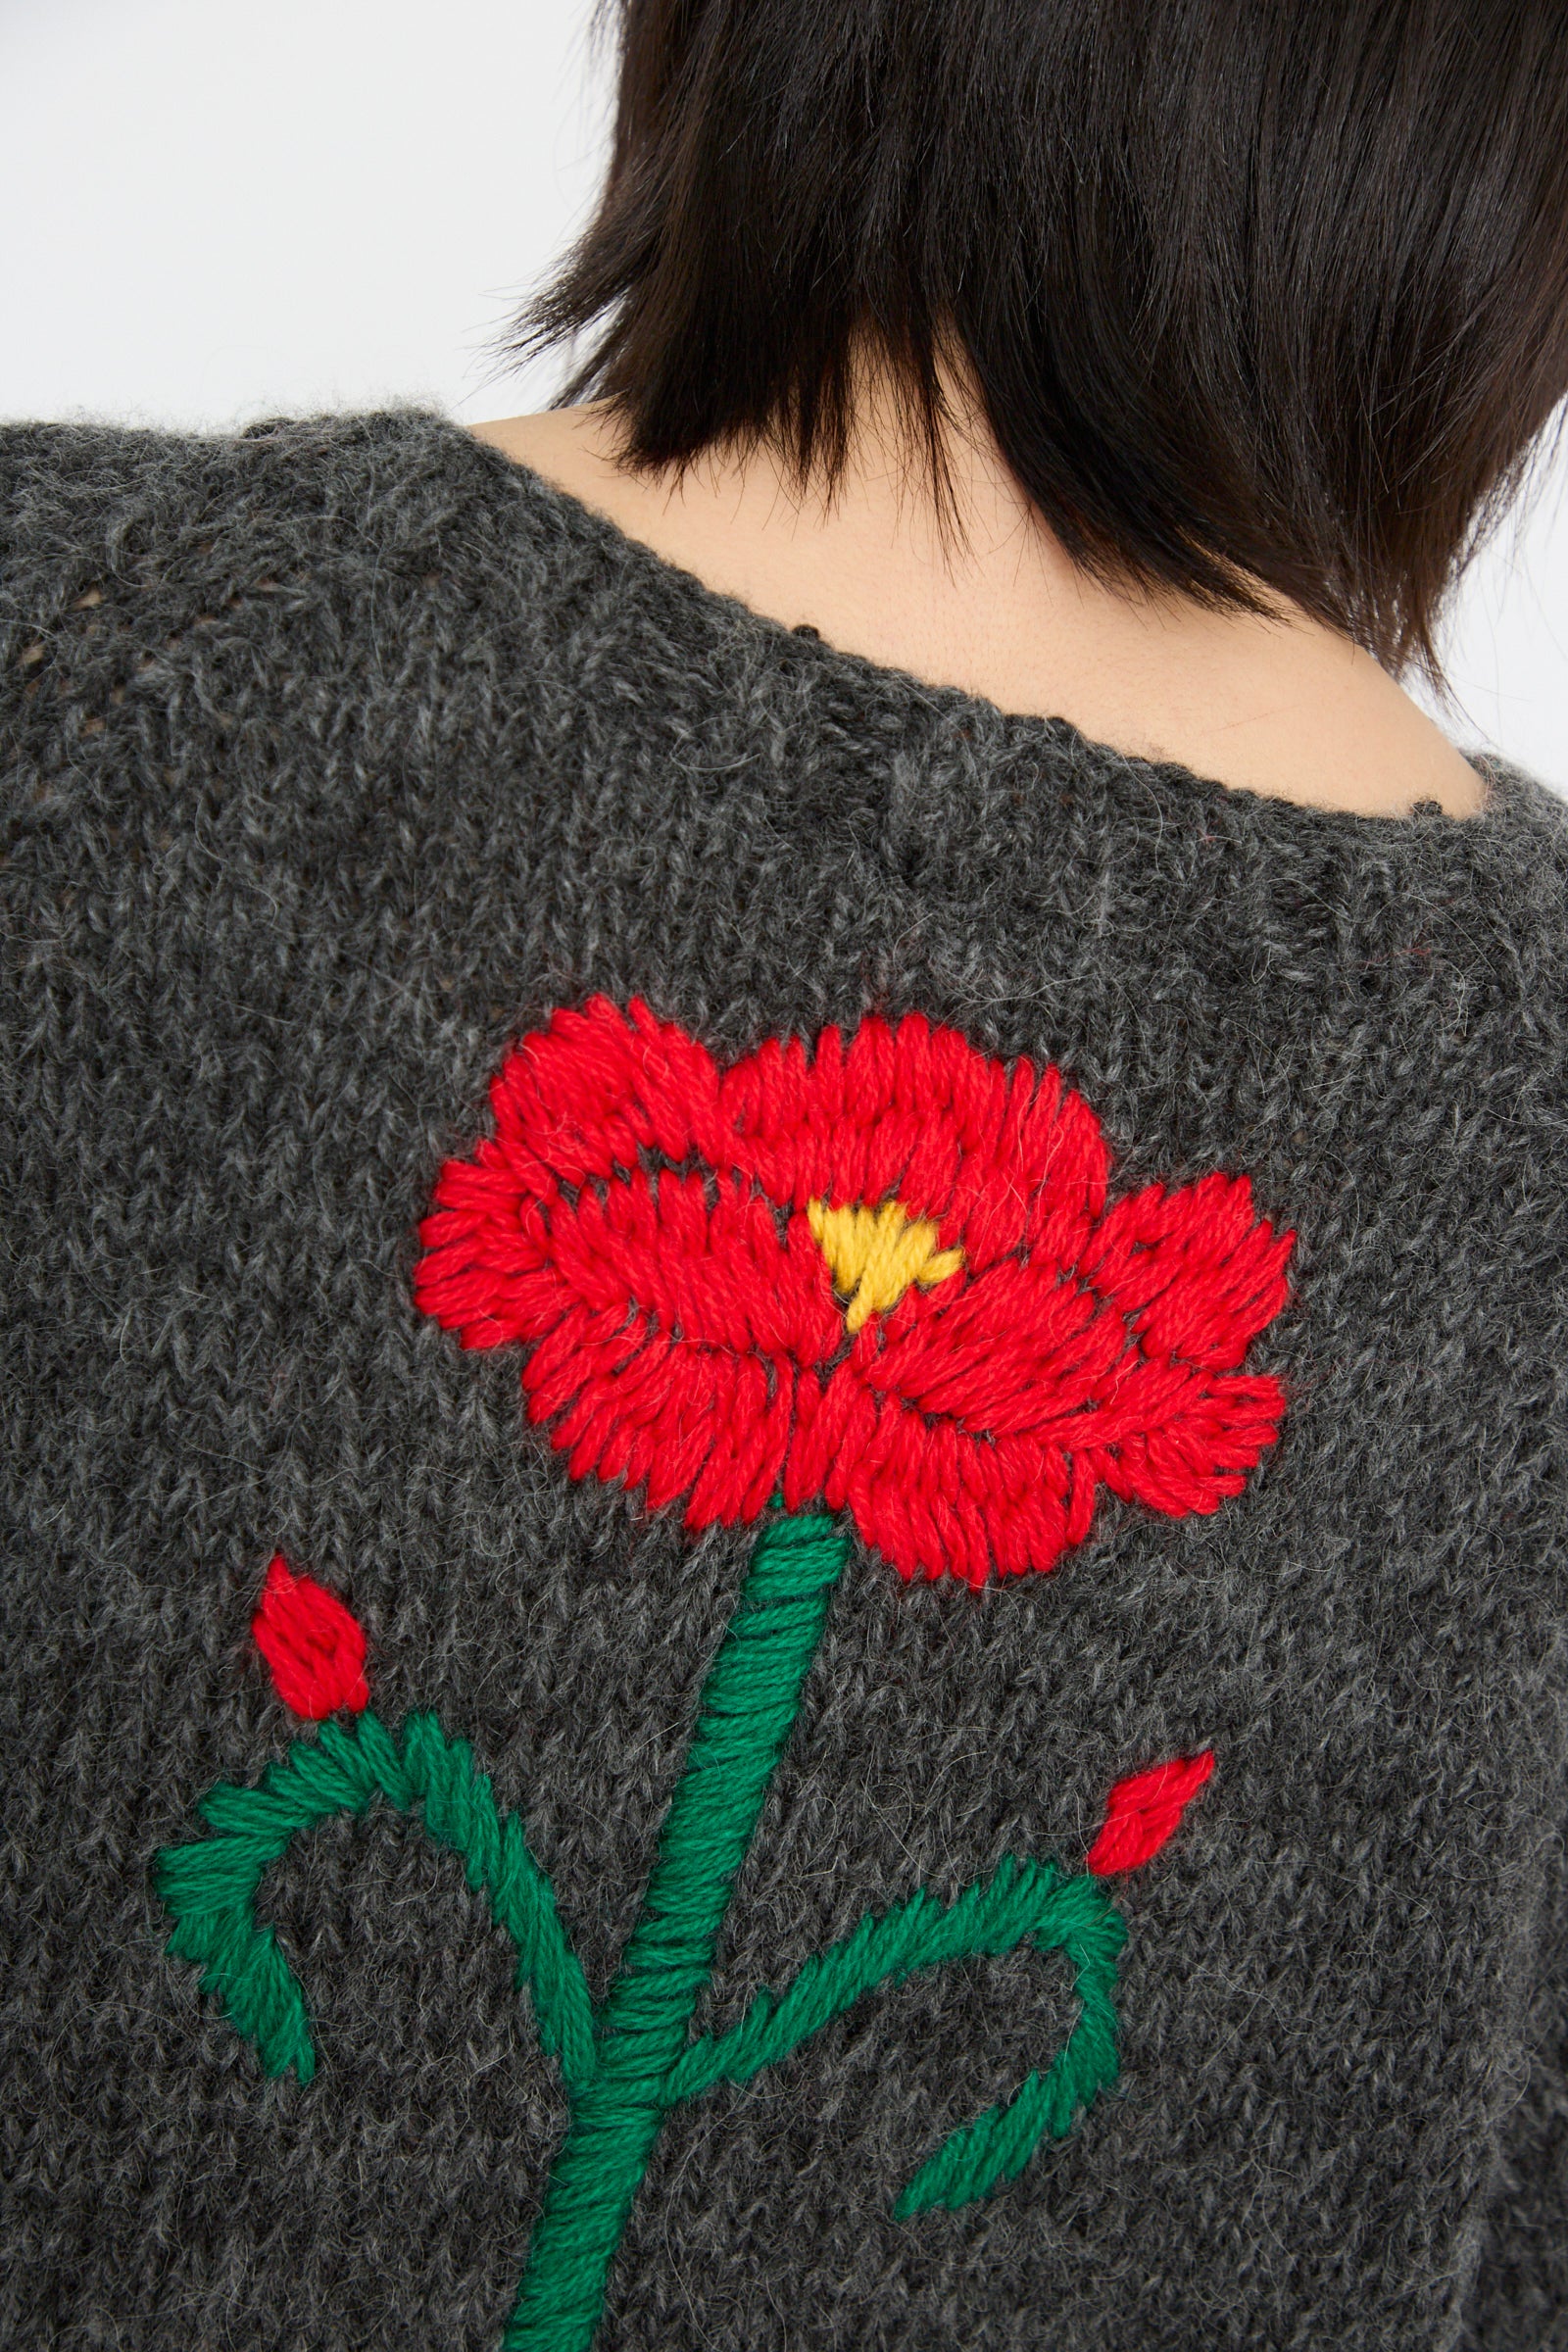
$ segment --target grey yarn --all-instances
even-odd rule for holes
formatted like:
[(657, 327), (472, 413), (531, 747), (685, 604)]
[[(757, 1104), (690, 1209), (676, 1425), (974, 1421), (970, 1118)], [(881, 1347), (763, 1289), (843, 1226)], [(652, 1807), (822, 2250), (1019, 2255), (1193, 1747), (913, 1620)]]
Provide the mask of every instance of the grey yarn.
[(1103, 1122), (1122, 1187), (1248, 1171), (1260, 1213), (1297, 1230), (1292, 1301), (1248, 1359), (1286, 1385), (1280, 1442), (1213, 1518), (1169, 1519), (1102, 1498), (1091, 1540), (1052, 1573), (986, 1590), (906, 1586), (875, 1556), (853, 1558), (730, 1916), (711, 2019), (923, 1881), (945, 1900), (1010, 1851), (1080, 1864), (1117, 1777), (1208, 1744), (1215, 1775), (1157, 1862), (1123, 1884), (1122, 2081), (988, 2202), (895, 2223), (891, 2196), (943, 2134), (1053, 2058), (1070, 2018), (1061, 1972), (1019, 1953), (875, 1993), (795, 2058), (670, 2120), (613, 2272), (599, 2351), (1530, 2352), (1568, 2345), (1568, 811), (1538, 783), (1494, 763), (1481, 819), (1335, 815), (1215, 785), (849, 658), (716, 597), (435, 414), (397, 411), (200, 439), (40, 425), (0, 433), (0, 742), (5, 814), (4, 1270), (3, 2344), (133, 2352), (495, 2352), (564, 2108), (495, 1931), (456, 1864), (388, 1814), (302, 1838), (270, 1880), (270, 1911), (307, 1988), (321, 2062), (313, 2083), (270, 2080), (166, 1943), (148, 1869), (217, 1778), (253, 1779), (293, 1734), (250, 1643), (249, 1619), (274, 1549), (344, 1594), (368, 1631), (377, 1710), (435, 1709), (525, 1816), (598, 1994), (626, 1933), (749, 1539), (681, 1528), (566, 1469), (522, 1418), (514, 1353), (467, 1354), (412, 1304), (410, 1275), (438, 1164), (485, 1130), (487, 1082), (509, 1042), (559, 1004), (640, 993), (724, 1054), (877, 1008), (952, 1022), (988, 1053), (1058, 1061)]

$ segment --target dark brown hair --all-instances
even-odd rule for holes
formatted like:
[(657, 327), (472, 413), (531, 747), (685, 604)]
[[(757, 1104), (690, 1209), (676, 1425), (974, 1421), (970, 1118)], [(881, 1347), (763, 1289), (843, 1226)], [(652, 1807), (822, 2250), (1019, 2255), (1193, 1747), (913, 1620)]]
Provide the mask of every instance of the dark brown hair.
[(612, 398), (634, 465), (686, 464), (711, 446), (774, 439), (801, 474), (842, 466), (859, 354), (890, 360), (929, 446), (938, 442), (940, 359), (965, 361), (1002, 452), (1020, 485), (1076, 559), (1103, 576), (1165, 583), (1218, 605), (1252, 606), (1251, 577), (1348, 633), (1397, 669), (1415, 658), (1436, 674), (1433, 622), (1453, 576), (1513, 491), (1568, 384), (1568, 56), (1561, 0), (611, 0), (619, 22), (619, 86), (612, 166), (597, 213), (559, 275), (517, 323), (507, 349), (519, 354), (593, 329), (591, 348), (562, 399)]

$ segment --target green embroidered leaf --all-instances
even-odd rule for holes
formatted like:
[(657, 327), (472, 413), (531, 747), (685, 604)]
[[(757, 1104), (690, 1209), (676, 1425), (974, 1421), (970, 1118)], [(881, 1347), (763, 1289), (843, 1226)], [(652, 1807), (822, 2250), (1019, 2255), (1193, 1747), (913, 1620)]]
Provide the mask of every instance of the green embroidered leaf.
[(266, 2071), (275, 2077), (292, 2065), (303, 2082), (313, 2079), (316, 2061), (303, 1996), (270, 1928), (256, 1925), (250, 1903), (215, 1901), (213, 1877), (180, 1871), (186, 1856), (206, 1856), (216, 1846), (241, 1842), (222, 1838), (207, 1845), (169, 1850), (162, 1858), (158, 1890), (178, 1921), (168, 1947), (176, 1956), (203, 1964), (203, 1990), (220, 1999), (237, 2031), (256, 2044)]
[(916, 1971), (972, 1955), (1001, 1954), (1029, 1939), (1043, 1951), (1061, 1948), (1074, 1966), (1079, 2018), (1049, 2075), (1032, 2077), (1012, 2100), (954, 2133), (907, 2186), (896, 2209), (901, 2219), (931, 2204), (963, 2204), (1019, 2171), (1044, 2135), (1065, 2133), (1077, 2109), (1116, 2078), (1115, 1957), (1127, 1932), (1104, 1887), (1089, 1874), (1063, 1879), (1054, 1863), (1007, 1860), (946, 1907), (922, 1890), (879, 1919), (869, 1915), (840, 1943), (808, 1961), (782, 1993), (759, 1992), (739, 2025), (720, 2037), (707, 2036), (688, 2047), (666, 2076), (662, 2093), (667, 2105), (695, 2097), (722, 2079), (740, 2083), (786, 2055), (878, 1984), (900, 1982)]
[(1100, 1899), (1102, 1915), (1053, 1923), (1053, 1933), (1036, 1935), (1036, 1941), (1062, 1949), (1074, 1966), (1079, 2016), (1066, 2043), (1046, 2075), (1032, 2074), (1010, 2101), (999, 2103), (967, 2126), (956, 2129), (909, 2181), (895, 2205), (895, 2217), (904, 2221), (937, 2204), (954, 2210), (984, 2195), (1021, 2171), (1045, 2136), (1064, 2137), (1078, 2113), (1118, 2077), (1115, 1957), (1126, 1936), (1125, 1924), (1097, 1881), (1088, 1876), (1070, 1881), (1061, 1890), (1063, 1896), (1082, 1888)]
[(916, 1969), (974, 1952), (1008, 1950), (1026, 1935), (1058, 1882), (1054, 1864), (1018, 1863), (1005, 1859), (989, 1883), (968, 1888), (950, 1908), (940, 1905), (923, 1890), (880, 1918), (867, 1914), (848, 1938), (807, 1961), (782, 1994), (763, 1988), (753, 2000), (740, 2024), (721, 2037), (705, 2036), (683, 2052), (665, 2079), (664, 2095), (670, 2104), (698, 2095), (721, 2079), (741, 2082), (787, 2054), (878, 1983), (901, 1980)]
[(378, 1719), (366, 1710), (349, 1726), (328, 1722), (318, 1740), (295, 1741), (287, 1758), (269, 1767), (258, 1788), (218, 1785), (198, 1808), (218, 1835), (164, 1851), (156, 1869), (156, 1888), (175, 1923), (169, 1947), (177, 1956), (202, 1963), (204, 1989), (220, 1999), (236, 2029), (254, 2043), (270, 2076), (294, 2068), (302, 2082), (313, 2075), (316, 2060), (302, 1992), (272, 1932), (255, 1919), (255, 1904), (262, 1878), (296, 1835), (338, 1812), (362, 1813), (379, 1797), (404, 1813), (419, 1813), (428, 1836), (463, 1856), (470, 1886), (487, 1896), (492, 1914), (518, 1951), (517, 1984), (531, 1992), (542, 2046), (559, 2060), (568, 2091), (581, 2090), (594, 2072), (593, 2021), (585, 1981), (559, 1921), (550, 1883), (529, 1854), (519, 1821), (499, 1817), (489, 1778), (476, 1770), (466, 1741), (447, 1740), (433, 1716), (416, 1714), (404, 1726), (402, 1749)]

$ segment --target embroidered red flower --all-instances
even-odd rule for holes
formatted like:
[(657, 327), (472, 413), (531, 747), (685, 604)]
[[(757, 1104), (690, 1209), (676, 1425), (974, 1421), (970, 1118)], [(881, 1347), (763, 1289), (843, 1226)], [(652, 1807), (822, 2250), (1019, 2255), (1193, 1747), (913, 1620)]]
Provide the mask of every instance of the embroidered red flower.
[(365, 1633), (342, 1602), (309, 1576), (294, 1576), (280, 1553), (271, 1559), (261, 1602), (252, 1623), (253, 1636), (268, 1664), (280, 1700), (296, 1714), (308, 1720), (321, 1720), (341, 1708), (364, 1711), (370, 1695), (364, 1672), (367, 1648)]
[(771, 1040), (725, 1070), (680, 1027), (599, 997), (521, 1041), (491, 1084), (495, 1135), (442, 1169), (415, 1281), (417, 1303), (470, 1347), (528, 1346), (521, 1377), (531, 1420), (548, 1425), (573, 1475), (643, 1484), (654, 1508), (684, 1494), (690, 1526), (754, 1520), (779, 1489), (790, 1512), (825, 1500), (907, 1577), (1046, 1569), (1089, 1532), (1098, 1487), (1170, 1514), (1211, 1511), (1237, 1492), (1276, 1433), (1285, 1398), (1273, 1377), (1241, 1370), (1248, 1346), (1286, 1302), (1285, 1264), (1295, 1237), (1254, 1216), (1249, 1178), (1215, 1172), (1175, 1190), (1156, 1182), (1106, 1205), (1110, 1159), (1096, 1116), (1055, 1066), (1004, 1065), (918, 1015), (823, 1031), (815, 1046)]

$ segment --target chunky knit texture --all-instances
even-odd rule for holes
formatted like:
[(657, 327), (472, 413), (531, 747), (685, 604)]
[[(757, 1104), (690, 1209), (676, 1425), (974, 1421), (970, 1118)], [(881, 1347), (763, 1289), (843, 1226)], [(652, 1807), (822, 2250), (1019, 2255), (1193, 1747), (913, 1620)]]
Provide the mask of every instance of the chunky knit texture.
[(1502, 764), (1478, 821), (1334, 815), (1225, 788), (847, 658), (714, 596), (437, 416), (399, 411), (201, 440), (41, 425), (0, 433), (0, 746), (4, 798), (4, 1852), (2, 2342), (73, 2347), (494, 2351), (567, 2113), (508, 1933), (460, 1858), (390, 1803), (335, 1813), (287, 1844), (260, 1899), (307, 1997), (316, 2073), (270, 2078), (170, 1941), (153, 1871), (216, 1782), (254, 1784), (299, 1738), (251, 1637), (276, 1554), (353, 1609), (380, 1720), (435, 1716), (525, 1827), (596, 2002), (615, 1975), (755, 1538), (568, 1471), (523, 1411), (515, 1348), (465, 1351), (414, 1298), (418, 1231), (443, 1162), (471, 1149), (507, 1050), (559, 1007), (640, 999), (729, 1064), (766, 1041), (919, 1011), (992, 1055), (1057, 1065), (1096, 1114), (1125, 1188), (1246, 1174), (1257, 1214), (1294, 1233), (1289, 1298), (1247, 1358), (1286, 1398), (1275, 1442), (1214, 1513), (1171, 1516), (1112, 1493), (1050, 1574), (906, 1582), (856, 1536), (724, 1923), (705, 2037), (919, 1888), (949, 1907), (1017, 1855), (1080, 1869), (1105, 1820), (1106, 1792), (1141, 1767), (1213, 1751), (1207, 1786), (1154, 1864), (1118, 1886), (1120, 2079), (984, 2203), (893, 2212), (921, 2153), (1055, 2058), (1074, 2020), (1071, 1968), (1023, 1948), (886, 1981), (780, 2063), (727, 2075), (663, 2126), (613, 2263), (596, 2352), (1231, 2349), (1511, 2352), (1568, 2344), (1568, 811)]

